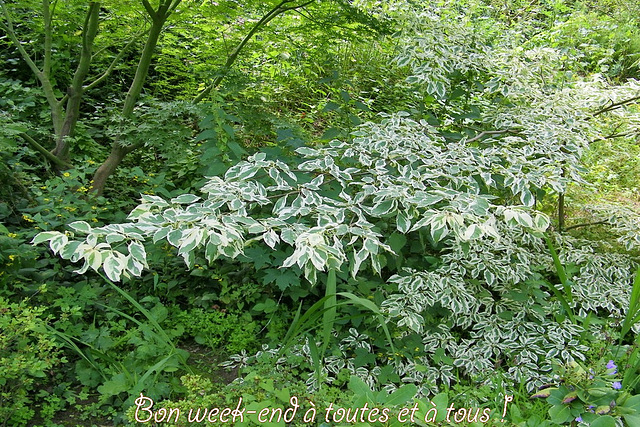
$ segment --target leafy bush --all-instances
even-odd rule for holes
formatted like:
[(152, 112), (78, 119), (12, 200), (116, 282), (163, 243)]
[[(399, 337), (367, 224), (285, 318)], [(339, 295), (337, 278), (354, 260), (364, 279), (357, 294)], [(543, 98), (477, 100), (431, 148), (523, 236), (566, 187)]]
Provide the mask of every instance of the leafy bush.
[(235, 353), (245, 350), (257, 350), (257, 344), (255, 338), (257, 331), (257, 326), (255, 322), (249, 322), (235, 314), (227, 313), (225, 309), (220, 309), (218, 306), (218, 310), (205, 310), (197, 308), (184, 311), (179, 310), (173, 314), (173, 321), (183, 326), (186, 333), (190, 336), (194, 338), (197, 343), (205, 345), (213, 349), (224, 348), (227, 352)]
[(35, 414), (34, 408), (38, 402), (33, 399), (35, 392), (42, 389), (53, 369), (67, 360), (62, 356), (59, 345), (47, 327), (48, 318), (44, 317), (44, 308), (30, 307), (23, 301), (19, 303), (11, 303), (4, 298), (0, 297), (0, 352), (0, 424), (14, 426), (27, 424)]

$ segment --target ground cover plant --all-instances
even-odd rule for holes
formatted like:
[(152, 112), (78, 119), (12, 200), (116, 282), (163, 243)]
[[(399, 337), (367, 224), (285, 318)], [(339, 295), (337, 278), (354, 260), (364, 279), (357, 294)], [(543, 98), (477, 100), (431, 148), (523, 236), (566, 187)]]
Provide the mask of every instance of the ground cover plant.
[[(601, 1), (594, 6), (575, 2), (528, 2), (516, 10), (492, 1), (444, 2), (151, 2), (112, 4), (46, 1), (35, 6), (40, 13), (18, 25), (28, 4), (2, 2), (0, 52), (8, 64), (0, 69), (2, 169), (7, 185), (0, 190), (0, 296), (3, 333), (0, 337), (0, 423), (5, 425), (200, 424), (222, 421), (221, 413), (192, 414), (198, 408), (245, 408), (256, 412), (236, 425), (635, 425), (640, 421), (638, 320), (640, 315), (639, 224), (635, 160), (638, 130), (637, 29), (633, 6)], [(145, 22), (149, 31), (131, 39), (121, 26)], [(215, 56), (226, 58), (215, 72), (206, 67)], [(114, 155), (119, 160), (91, 187)], [(63, 131), (59, 116), (65, 116), (74, 129)], [(39, 57), (37, 39), (44, 40), (45, 56)], [(98, 80), (87, 77), (89, 62)], [(23, 356), (34, 347), (37, 359)]]

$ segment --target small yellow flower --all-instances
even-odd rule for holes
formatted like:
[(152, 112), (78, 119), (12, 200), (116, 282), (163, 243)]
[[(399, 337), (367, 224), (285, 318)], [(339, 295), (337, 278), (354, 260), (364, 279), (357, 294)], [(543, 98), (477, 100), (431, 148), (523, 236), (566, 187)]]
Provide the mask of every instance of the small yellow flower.
[(82, 186), (75, 191), (79, 192), (84, 193), (88, 191), (88, 189), (86, 187)]
[(90, 166), (91, 165), (95, 164), (95, 161), (89, 159), (87, 162)]
[(98, 219), (96, 218), (92, 218), (91, 221), (94, 222), (98, 222)]
[(26, 222), (31, 222), (31, 223), (35, 222), (29, 215), (25, 214), (22, 215), (23, 220), (28, 221)]
[(40, 189), (45, 190), (48, 188), (45, 186), (41, 186)]
[(16, 238), (18, 235), (15, 233), (8, 233), (8, 237), (11, 238)]
[(12, 255), (14, 254), (10, 255), (9, 254), (9, 258), (12, 262), (13, 261), (17, 258), (17, 255)]
[(66, 172), (64, 172), (63, 175), (65, 177), (70, 177), (70, 173)]

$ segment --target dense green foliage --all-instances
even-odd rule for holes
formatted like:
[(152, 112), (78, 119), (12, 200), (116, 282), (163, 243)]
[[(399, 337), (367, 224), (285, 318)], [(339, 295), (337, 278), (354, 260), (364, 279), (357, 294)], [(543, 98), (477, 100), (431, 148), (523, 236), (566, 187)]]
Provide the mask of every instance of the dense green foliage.
[[(83, 2), (78, 0), (0, 2), (0, 274), (0, 425), (54, 425), (125, 424), (148, 418), (143, 403), (183, 411), (182, 426), (190, 409), (236, 406), (240, 398), (248, 409), (300, 407), (291, 425), (354, 424), (325, 414), (326, 408), (389, 408), (390, 420), (375, 417), (359, 425), (407, 425), (397, 418), (402, 409), (415, 406), (420, 425), (616, 425), (640, 420), (640, 342), (638, 338), (640, 314), (638, 163), (640, 33), (637, 4), (615, 0), (507, 2), (477, 0), (433, 3), (418, 1), (205, 1), (181, 0)], [(319, 414), (314, 423), (302, 419), (313, 407)]]

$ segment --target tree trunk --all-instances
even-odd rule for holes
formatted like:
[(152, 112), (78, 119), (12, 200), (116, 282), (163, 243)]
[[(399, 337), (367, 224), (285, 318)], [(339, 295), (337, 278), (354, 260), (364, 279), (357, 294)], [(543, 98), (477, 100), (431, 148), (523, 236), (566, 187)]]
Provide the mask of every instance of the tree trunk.
[(56, 135), (56, 146), (52, 152), (55, 156), (68, 163), (70, 148), (68, 138), (74, 135), (77, 122), (79, 117), (82, 98), (84, 92), (83, 85), (90, 68), (92, 57), (93, 44), (98, 31), (99, 23), (99, 16), (100, 4), (97, 2), (91, 2), (88, 9), (83, 29), (82, 49), (78, 65), (74, 74), (71, 85), (66, 92), (68, 97), (64, 120), (61, 127)]
[(125, 156), (131, 151), (129, 147), (123, 147), (114, 142), (110, 155), (95, 172), (92, 183), (92, 187), (96, 195), (99, 196), (103, 193), (107, 179), (115, 170)]
[[(131, 115), (141, 92), (152, 60), (154, 51), (166, 20), (169, 15), (169, 11), (172, 1), (179, 3), (180, 0), (165, 0), (160, 5), (158, 11), (154, 12), (147, 1), (145, 5), (152, 19), (152, 25), (150, 30), (137, 67), (135, 76), (125, 99), (122, 114), (125, 118)], [(113, 142), (111, 152), (105, 161), (98, 169), (94, 175), (92, 187), (94, 191), (98, 196), (103, 194), (106, 181), (109, 176), (117, 167), (125, 156), (130, 152), (140, 147), (140, 145), (122, 147), (117, 139)]]

